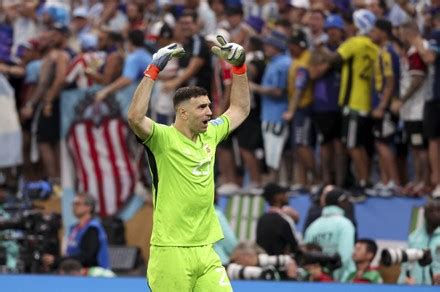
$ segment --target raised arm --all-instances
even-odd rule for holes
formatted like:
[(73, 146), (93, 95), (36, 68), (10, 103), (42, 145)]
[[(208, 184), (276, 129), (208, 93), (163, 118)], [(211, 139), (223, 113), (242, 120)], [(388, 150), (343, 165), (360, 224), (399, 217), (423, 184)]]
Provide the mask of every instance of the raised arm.
[(145, 75), (138, 86), (133, 96), (133, 98), (128, 111), (128, 122), (130, 127), (137, 137), (143, 140), (147, 139), (151, 134), (153, 129), (153, 120), (147, 117), (146, 116), (153, 86), (156, 79), (161, 70), (163, 70), (170, 59), (174, 57), (181, 57), (185, 53), (183, 48), (178, 48), (176, 44), (172, 44), (160, 49), (158, 52), (154, 54), (152, 62), (145, 71)]
[(227, 43), (221, 35), (217, 35), (217, 39), (221, 46), (221, 47), (214, 46), (211, 51), (221, 58), (233, 65), (232, 71), (233, 75), (232, 80), (232, 85), (230, 99), (230, 105), (225, 113), (230, 119), (230, 131), (235, 130), (246, 118), (249, 114), (250, 108), (250, 94), (249, 85), (246, 72), (245, 57), (245, 52), (242, 46), (234, 43)]

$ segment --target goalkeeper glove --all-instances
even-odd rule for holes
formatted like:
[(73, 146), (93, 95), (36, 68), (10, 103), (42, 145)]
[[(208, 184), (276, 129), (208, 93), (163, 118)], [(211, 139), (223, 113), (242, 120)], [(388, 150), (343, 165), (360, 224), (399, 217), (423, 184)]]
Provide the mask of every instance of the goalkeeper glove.
[(221, 46), (213, 46), (211, 50), (216, 55), (227, 62), (233, 65), (235, 67), (232, 72), (241, 74), (245, 72), (245, 67), (243, 66), (245, 62), (245, 51), (242, 46), (235, 43), (227, 43), (223, 36), (217, 34), (217, 40)]
[(155, 80), (160, 71), (164, 69), (168, 62), (172, 58), (179, 58), (185, 55), (185, 50), (181, 47), (177, 47), (177, 43), (173, 43), (160, 49), (153, 55), (153, 59), (151, 64), (147, 68), (144, 73), (145, 76), (149, 77), (153, 80)]

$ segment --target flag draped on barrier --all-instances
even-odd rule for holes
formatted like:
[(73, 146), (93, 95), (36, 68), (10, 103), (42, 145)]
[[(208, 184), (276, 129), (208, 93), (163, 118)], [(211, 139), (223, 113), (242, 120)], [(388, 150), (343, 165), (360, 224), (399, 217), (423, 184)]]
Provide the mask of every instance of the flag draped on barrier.
[(131, 132), (126, 121), (126, 112), (134, 90), (134, 85), (97, 103), (93, 97), (98, 88), (69, 90), (62, 93), (61, 100), (61, 114), (62, 118), (61, 137), (61, 155), (63, 198), (63, 211), (70, 211), (70, 203), (74, 194), (79, 191), (85, 191), (94, 196), (97, 202), (97, 211), (101, 216), (116, 215), (127, 202), (133, 194), (135, 186), (138, 180), (138, 165), (142, 149)]

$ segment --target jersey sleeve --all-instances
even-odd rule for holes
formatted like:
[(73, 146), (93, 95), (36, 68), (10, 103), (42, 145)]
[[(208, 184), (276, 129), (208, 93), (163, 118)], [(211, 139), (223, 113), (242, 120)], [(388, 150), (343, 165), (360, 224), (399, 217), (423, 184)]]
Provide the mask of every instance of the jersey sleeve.
[(393, 77), (393, 66), (392, 62), (391, 55), (389, 52), (385, 52), (382, 57), (382, 59), (383, 73), (385, 77)]
[(220, 143), (222, 141), (228, 136), (230, 127), (230, 118), (225, 115), (221, 115), (221, 116), (209, 122), (209, 131), (212, 132), (215, 137), (215, 141), (216, 145)]
[(357, 38), (350, 38), (341, 44), (337, 50), (337, 53), (341, 56), (343, 60), (346, 60), (352, 57), (358, 49), (358, 43), (356, 39)]
[(153, 125), (153, 130), (150, 136), (142, 142), (142, 144), (149, 148), (153, 153), (157, 154), (164, 150), (169, 144), (168, 134), (169, 126), (167, 126), (154, 122)]

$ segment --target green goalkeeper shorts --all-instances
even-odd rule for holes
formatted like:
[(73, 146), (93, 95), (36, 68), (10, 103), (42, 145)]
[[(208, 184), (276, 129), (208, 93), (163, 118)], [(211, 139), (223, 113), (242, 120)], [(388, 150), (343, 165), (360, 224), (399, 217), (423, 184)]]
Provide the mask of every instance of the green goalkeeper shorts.
[(222, 265), (219, 257), (214, 250), (212, 245), (204, 245), (206, 246), (186, 247), (171, 247), (151, 246), (147, 274), (148, 284), (152, 292), (162, 292), (166, 291), (175, 292), (210, 291), (214, 292), (233, 291), (224, 267)]

